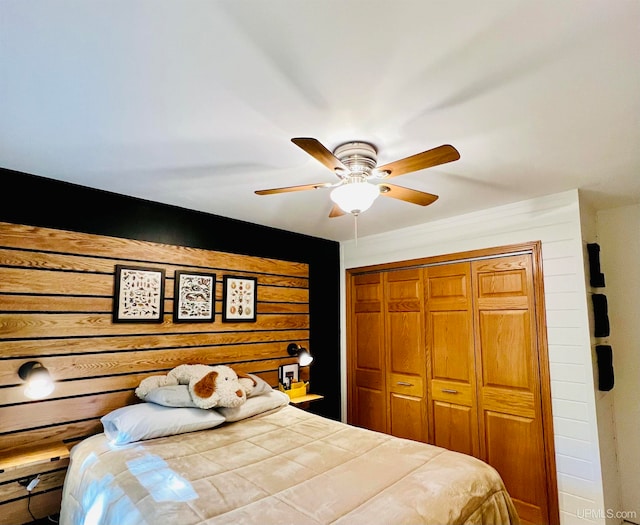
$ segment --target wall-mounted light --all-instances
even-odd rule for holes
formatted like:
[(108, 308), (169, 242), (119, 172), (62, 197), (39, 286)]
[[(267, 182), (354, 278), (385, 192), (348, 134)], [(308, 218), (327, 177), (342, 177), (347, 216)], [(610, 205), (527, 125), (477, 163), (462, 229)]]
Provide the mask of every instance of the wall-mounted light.
[(48, 396), (54, 389), (54, 383), (48, 371), (40, 362), (31, 361), (23, 364), (19, 369), (18, 373), (21, 379), (26, 382), (26, 386), (24, 392), (26, 396), (32, 399), (38, 399)]
[(290, 356), (298, 356), (298, 361), (300, 366), (306, 366), (310, 365), (313, 360), (313, 358), (310, 353), (307, 349), (295, 343), (290, 343), (287, 348), (287, 350)]

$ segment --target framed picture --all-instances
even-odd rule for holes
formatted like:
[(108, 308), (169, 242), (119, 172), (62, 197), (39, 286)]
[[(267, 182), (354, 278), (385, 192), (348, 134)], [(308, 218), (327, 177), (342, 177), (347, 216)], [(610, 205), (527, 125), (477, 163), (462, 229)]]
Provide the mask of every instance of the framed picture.
[(257, 293), (257, 278), (245, 277), (224, 276), (223, 281), (223, 322), (256, 322)]
[(161, 269), (132, 266), (116, 265), (115, 272), (113, 311), (113, 322), (154, 323), (162, 323), (164, 311), (165, 270)]
[(293, 364), (281, 365), (279, 368), (279, 381), (283, 386), (285, 390), (290, 390), (292, 383), (295, 383), (299, 381), (299, 364), (295, 363)]
[(174, 283), (174, 298), (173, 321), (177, 323), (180, 322), (213, 322), (215, 315), (216, 274), (185, 271), (176, 271)]

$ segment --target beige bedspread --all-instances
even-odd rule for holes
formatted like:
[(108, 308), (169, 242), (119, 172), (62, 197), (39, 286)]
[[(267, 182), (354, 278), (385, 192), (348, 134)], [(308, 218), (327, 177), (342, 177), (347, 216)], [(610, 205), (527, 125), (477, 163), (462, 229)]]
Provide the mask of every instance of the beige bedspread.
[(485, 525), (518, 523), (517, 514), (499, 476), (493, 468), (476, 459), (439, 448), (346, 425), (288, 406), (274, 412), (208, 430), (151, 440), (112, 449), (102, 433), (87, 439), (74, 448), (63, 495), (60, 525), (86, 525), (297, 524), (441, 524), (452, 523)]

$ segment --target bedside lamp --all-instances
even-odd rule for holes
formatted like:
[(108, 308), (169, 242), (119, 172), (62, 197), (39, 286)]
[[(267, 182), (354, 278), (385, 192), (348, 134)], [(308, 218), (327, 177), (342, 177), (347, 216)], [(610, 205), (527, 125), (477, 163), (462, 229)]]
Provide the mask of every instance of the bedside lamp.
[(19, 369), (18, 373), (21, 379), (26, 382), (26, 387), (24, 391), (25, 395), (32, 399), (39, 399), (47, 396), (53, 392), (55, 385), (48, 371), (40, 362), (31, 361), (23, 364)]
[(287, 348), (288, 354), (291, 356), (298, 356), (298, 361), (300, 366), (306, 366), (310, 365), (313, 360), (313, 358), (307, 349), (295, 343), (290, 343)]

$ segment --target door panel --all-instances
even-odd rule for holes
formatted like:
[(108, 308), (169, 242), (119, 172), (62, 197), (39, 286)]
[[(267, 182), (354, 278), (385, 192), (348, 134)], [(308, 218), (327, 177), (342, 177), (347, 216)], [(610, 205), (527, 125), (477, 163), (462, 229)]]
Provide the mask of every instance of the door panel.
[(410, 374), (419, 376), (423, 375), (424, 361), (424, 343), (422, 339), (422, 314), (420, 310), (416, 312), (396, 311), (392, 310), (387, 313), (389, 335), (388, 339), (391, 351), (389, 356), (390, 360), (390, 373)]
[(544, 461), (544, 453), (540, 442), (536, 438), (539, 434), (535, 419), (522, 417), (485, 410), (485, 445), (487, 453), (486, 461), (498, 470), (515, 504), (521, 518), (532, 523), (548, 523), (547, 518), (543, 513), (544, 507), (539, 504), (546, 499)]
[(427, 349), (429, 358), (429, 412), (432, 432), (430, 438), (434, 444), (472, 455), (479, 456), (479, 439), (476, 407), (475, 376), (475, 363), (470, 263), (453, 263), (445, 265), (425, 268)]
[(473, 368), (473, 361), (468, 350), (470, 341), (472, 337), (472, 327), (469, 321), (469, 314), (466, 310), (458, 311), (434, 311), (430, 304), (430, 325), (432, 345), (432, 375), (433, 379), (457, 380), (468, 384)]
[(531, 332), (531, 324), (528, 310), (506, 310), (486, 310), (478, 312), (479, 318), (483, 364), (483, 386), (494, 386), (530, 390), (532, 385)]
[(372, 389), (361, 386), (356, 386), (355, 391), (355, 397), (357, 400), (357, 417), (353, 424), (369, 429), (381, 432), (386, 432), (386, 410), (384, 410), (385, 403), (384, 392), (377, 389)]
[(429, 269), (429, 279), (427, 295), (427, 301), (435, 305), (440, 309), (455, 309), (455, 307), (466, 306), (470, 297), (470, 284), (466, 268), (467, 264), (463, 263), (457, 264), (446, 265), (448, 270), (439, 272), (437, 267), (433, 267)]
[(423, 378), (415, 375), (395, 374), (391, 373), (388, 377), (389, 390), (402, 394), (417, 397), (423, 397), (425, 391)]
[(422, 269), (409, 269), (387, 272), (384, 277), (385, 283), (385, 319), (387, 330), (386, 339), (388, 351), (387, 360), (387, 383), (389, 405), (388, 418), (389, 432), (393, 435), (426, 442), (428, 438), (428, 424), (426, 410), (426, 381), (423, 294)]
[(465, 384), (457, 381), (431, 380), (431, 396), (433, 400), (438, 400), (456, 404), (461, 404), (467, 406), (475, 406), (475, 392), (469, 384)]
[(422, 377), (424, 373), (424, 357), (422, 293), (421, 270), (402, 270), (385, 273), (386, 287), (386, 315), (387, 323), (390, 373), (410, 374)]
[(538, 349), (536, 335), (532, 256), (528, 254), (471, 262), (474, 297), (474, 325), (476, 346), (476, 360), (479, 420), (481, 440), (481, 457), (499, 471), (522, 519), (534, 523), (549, 523), (549, 518), (545, 451), (544, 447)]
[(351, 280), (350, 295), (351, 299), (349, 352), (350, 388), (351, 399), (349, 406), (348, 421), (352, 424), (383, 432), (387, 432), (387, 411), (385, 365), (386, 357), (384, 331), (383, 286), (381, 274), (366, 274), (354, 276)]
[(394, 392), (390, 392), (390, 433), (395, 436), (420, 441), (427, 441), (427, 429), (425, 425), (424, 410), (424, 401), (422, 397), (409, 396)]
[(448, 449), (470, 455), (474, 454), (474, 445), (472, 437), (474, 433), (474, 428), (475, 410), (470, 407), (441, 401), (433, 401), (434, 429), (434, 444)]
[(381, 371), (383, 369), (385, 360), (385, 354), (383, 345), (384, 341), (382, 337), (380, 326), (382, 319), (382, 311), (374, 312), (356, 313), (356, 324), (355, 328), (356, 336), (356, 369), (360, 370), (364, 369)]
[[(348, 338), (349, 422), (412, 439), (425, 439), (440, 446), (479, 457), (493, 465), (503, 477), (523, 523), (559, 523), (545, 321), (540, 243), (535, 242), (500, 249), (496, 248), (409, 262), (415, 267), (397, 270), (398, 263), (349, 271), (348, 302)], [(510, 250), (524, 255), (502, 256)]]

